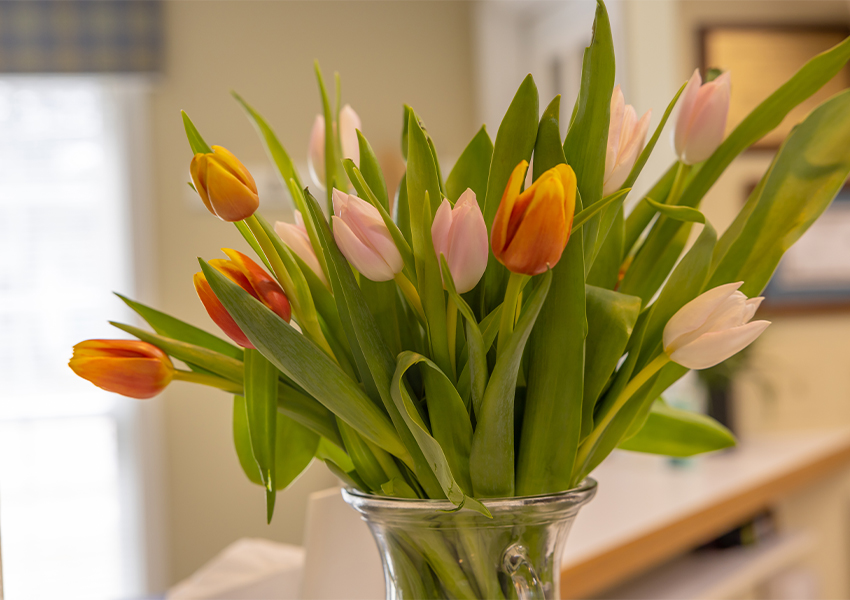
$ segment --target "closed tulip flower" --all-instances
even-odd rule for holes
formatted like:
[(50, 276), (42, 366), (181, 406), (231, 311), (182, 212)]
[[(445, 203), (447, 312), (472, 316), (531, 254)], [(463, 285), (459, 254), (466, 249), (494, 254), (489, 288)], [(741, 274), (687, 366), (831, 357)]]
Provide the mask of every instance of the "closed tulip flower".
[(138, 399), (146, 399), (155, 396), (167, 387), (174, 377), (175, 370), (168, 356), (156, 346), (143, 341), (118, 339), (116, 340), (95, 339), (82, 342), (74, 346), (73, 355), (69, 362), (70, 368), (80, 377), (107, 391)]
[(468, 188), (460, 197), (453, 209), (448, 200), (444, 199), (437, 211), (431, 229), (436, 256), (444, 255), (458, 292), (464, 293), (473, 289), (482, 276), (486, 268), (488, 259), (488, 236), (485, 222), (474, 192)]
[(537, 275), (555, 266), (560, 259), (569, 238), (575, 209), (576, 179), (574, 172), (568, 165), (561, 164), (545, 172), (528, 188), (520, 193), (528, 163), (524, 160), (512, 172), (493, 222), (491, 245), (495, 257), (512, 272), (528, 275)]
[(224, 221), (237, 222), (251, 216), (257, 210), (259, 203), (257, 188), (254, 179), (246, 168), (232, 153), (220, 146), (212, 146), (214, 152), (205, 154), (199, 153), (194, 156), (190, 165), (190, 171), (196, 189), (208, 210)]
[[(347, 103), (340, 111), (338, 124), (334, 122), (334, 134), (339, 130), (342, 158), (349, 158), (357, 165), (359, 165), (359, 143), (357, 135), (357, 130), (361, 129), (361, 122), (359, 116)], [(308, 154), (308, 166), (312, 179), (321, 189), (325, 189), (325, 121), (323, 115), (317, 115), (312, 128)]]
[(392, 280), (403, 268), (403, 260), (378, 210), (367, 202), (355, 196), (333, 189), (334, 216), (332, 217), (334, 238), (341, 251), (352, 265), (366, 278), (378, 282)]
[(730, 73), (727, 71), (714, 80), (703, 85), (699, 71), (695, 70), (687, 84), (679, 101), (679, 110), (674, 137), (675, 150), (681, 162), (691, 165), (704, 161), (716, 150), (724, 138), (730, 101), (731, 85)]
[(280, 221), (276, 222), (274, 227), (276, 232), (287, 247), (299, 257), (328, 288), (329, 285), (310, 240), (300, 211), (295, 211), (295, 224)]
[[(289, 322), (291, 315), (290, 303), (278, 283), (256, 263), (240, 252), (230, 249), (222, 249), (230, 260), (220, 259), (209, 260), (209, 264), (242, 288), (284, 320)], [(254, 347), (215, 295), (203, 273), (199, 272), (194, 275), (194, 285), (198, 295), (212, 320), (237, 344), (245, 348), (254, 348)]]
[(612, 97), (610, 111), (610, 120), (603, 186), (603, 195), (609, 195), (620, 189), (626, 180), (645, 144), (651, 114), (651, 110), (646, 112), (638, 121), (635, 109), (630, 105), (625, 105), (624, 96), (619, 85), (614, 90)]
[(704, 369), (714, 366), (732, 356), (752, 343), (770, 325), (768, 321), (751, 321), (763, 298), (748, 299), (739, 289), (744, 282), (724, 284), (705, 292), (681, 308), (668, 322), (663, 333), (664, 352), (675, 362), (690, 369)]

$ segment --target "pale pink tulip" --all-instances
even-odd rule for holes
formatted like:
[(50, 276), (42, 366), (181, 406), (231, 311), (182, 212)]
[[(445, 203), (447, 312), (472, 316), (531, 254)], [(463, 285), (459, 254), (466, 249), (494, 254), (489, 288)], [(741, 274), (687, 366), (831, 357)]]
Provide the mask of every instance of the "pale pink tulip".
[(310, 268), (326, 287), (330, 287), (311, 243), (300, 211), (295, 211), (295, 224), (279, 221), (273, 227), (286, 246), (300, 258)]
[(674, 147), (680, 161), (689, 165), (704, 161), (712, 154), (724, 139), (730, 101), (731, 85), (731, 74), (727, 71), (711, 82), (702, 85), (702, 80), (697, 68), (688, 82), (679, 101), (679, 110), (674, 137)]
[(690, 369), (705, 369), (716, 365), (740, 351), (756, 340), (771, 322), (765, 321), (750, 321), (764, 298), (760, 297), (749, 299), (738, 290), (744, 282), (724, 284), (707, 291), (685, 305), (668, 321), (663, 333), (664, 352), (675, 362)]
[(603, 195), (607, 196), (619, 190), (627, 178), (645, 144), (652, 110), (646, 112), (638, 121), (635, 109), (630, 105), (625, 105), (623, 94), (619, 85), (613, 91), (610, 110), (610, 120), (603, 186)]
[(486, 268), (488, 259), (488, 237), (486, 225), (475, 194), (471, 189), (467, 189), (460, 197), (453, 209), (448, 200), (444, 199), (437, 211), (431, 228), (433, 243), (438, 259), (441, 253), (445, 256), (458, 293), (464, 293), (473, 289), (482, 276)]
[(403, 260), (378, 210), (370, 204), (355, 196), (333, 189), (334, 216), (332, 217), (334, 237), (342, 253), (354, 267), (366, 278), (377, 282), (390, 280), (403, 269)]
[[(308, 166), (311, 177), (316, 185), (325, 190), (325, 121), (323, 115), (317, 115), (312, 128), (308, 153)], [(340, 110), (339, 119), (339, 128), (334, 122), (334, 134), (339, 129), (342, 152), (342, 157), (351, 159), (359, 167), (359, 144), (357, 136), (357, 130), (361, 129), (361, 122), (359, 117), (350, 105), (346, 105)]]

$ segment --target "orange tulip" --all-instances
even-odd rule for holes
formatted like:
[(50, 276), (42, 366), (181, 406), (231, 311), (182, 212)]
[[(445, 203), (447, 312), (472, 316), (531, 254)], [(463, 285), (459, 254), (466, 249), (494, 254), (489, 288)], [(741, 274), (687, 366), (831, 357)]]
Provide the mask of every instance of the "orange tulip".
[(195, 154), (190, 165), (190, 171), (195, 187), (208, 210), (222, 220), (230, 222), (240, 221), (252, 215), (257, 210), (259, 203), (257, 188), (254, 179), (246, 168), (231, 152), (220, 146), (211, 146), (215, 153)]
[[(211, 265), (262, 303), (285, 321), (289, 322), (291, 315), (291, 307), (286, 295), (277, 282), (256, 263), (240, 252), (230, 249), (222, 249), (229, 259), (215, 259), (208, 261)], [(254, 347), (215, 295), (202, 272), (197, 272), (194, 277), (194, 284), (198, 295), (212, 320), (237, 344), (246, 348)]]
[(157, 395), (171, 382), (175, 371), (172, 363), (167, 355), (157, 347), (146, 342), (134, 340), (116, 340), (95, 339), (82, 342), (74, 346), (69, 366), (79, 376), (105, 390), (138, 399), (146, 399)]
[(562, 164), (546, 171), (527, 189), (520, 193), (528, 165), (527, 161), (522, 161), (511, 174), (492, 226), (491, 245), (494, 256), (512, 272), (529, 275), (537, 275), (555, 266), (560, 259), (570, 235), (575, 210), (576, 176), (568, 165)]

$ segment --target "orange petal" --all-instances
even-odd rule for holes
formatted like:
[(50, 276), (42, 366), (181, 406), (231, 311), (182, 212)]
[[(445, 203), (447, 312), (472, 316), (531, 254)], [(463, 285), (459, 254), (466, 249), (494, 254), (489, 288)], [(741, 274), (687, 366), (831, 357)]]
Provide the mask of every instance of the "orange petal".
[(195, 154), (190, 164), (190, 171), (194, 184), (195, 188), (207, 209), (213, 214), (215, 213), (210, 202), (206, 183), (207, 167), (207, 160), (206, 155), (199, 153)]
[(225, 167), (229, 171), (255, 194), (257, 194), (257, 188), (254, 180), (251, 174), (238, 158), (225, 148), (220, 146), (212, 146), (214, 153), (212, 156), (213, 160), (221, 162)]
[(210, 318), (218, 325), (221, 330), (237, 344), (245, 348), (254, 348), (254, 347), (215, 295), (205, 277), (203, 273), (199, 272), (194, 275), (194, 283), (196, 291)]
[(519, 196), (522, 185), (524, 181), (528, 165), (527, 161), (522, 161), (516, 166), (511, 175), (496, 213), (491, 232), (491, 247), (495, 256), (499, 258), (504, 250), (508, 243), (508, 232), (510, 219), (513, 213), (513, 208)]
[(291, 308), (287, 297), (277, 281), (260, 266), (246, 255), (233, 249), (222, 248), (222, 250), (239, 269), (250, 285), (249, 293), (253, 290), (252, 295), (283, 319), (289, 323), (291, 316)]
[(219, 161), (213, 160), (207, 160), (206, 184), (210, 202), (216, 215), (224, 221), (233, 222), (242, 220), (252, 215), (258, 209), (259, 201), (257, 193), (248, 187), (241, 181)]

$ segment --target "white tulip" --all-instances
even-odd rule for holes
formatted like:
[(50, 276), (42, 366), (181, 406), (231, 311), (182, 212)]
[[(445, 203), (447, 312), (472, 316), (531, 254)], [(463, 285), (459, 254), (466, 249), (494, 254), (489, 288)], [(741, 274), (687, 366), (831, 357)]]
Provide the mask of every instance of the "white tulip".
[(623, 94), (619, 85), (613, 91), (610, 110), (610, 120), (603, 185), (603, 195), (607, 196), (619, 190), (627, 178), (644, 146), (651, 116), (651, 110), (646, 112), (638, 121), (634, 107), (625, 103)]
[(287, 247), (299, 257), (316, 275), (326, 287), (331, 288), (322, 269), (317, 256), (313, 248), (300, 211), (295, 210), (295, 224), (279, 221), (275, 223), (274, 227), (275, 231)]
[(724, 284), (707, 291), (685, 305), (668, 321), (663, 333), (664, 352), (675, 362), (690, 369), (705, 369), (716, 365), (748, 346), (769, 326), (769, 321), (750, 321), (762, 301), (762, 297), (748, 299), (739, 289), (744, 282)]

